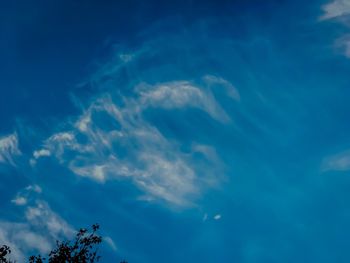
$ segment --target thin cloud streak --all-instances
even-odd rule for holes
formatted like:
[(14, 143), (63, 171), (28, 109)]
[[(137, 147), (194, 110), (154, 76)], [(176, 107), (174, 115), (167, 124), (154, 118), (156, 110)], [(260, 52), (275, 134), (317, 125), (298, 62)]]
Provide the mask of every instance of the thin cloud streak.
[(322, 162), (321, 169), (323, 172), (330, 171), (346, 171), (350, 170), (350, 150), (348, 150), (328, 157), (323, 160)]

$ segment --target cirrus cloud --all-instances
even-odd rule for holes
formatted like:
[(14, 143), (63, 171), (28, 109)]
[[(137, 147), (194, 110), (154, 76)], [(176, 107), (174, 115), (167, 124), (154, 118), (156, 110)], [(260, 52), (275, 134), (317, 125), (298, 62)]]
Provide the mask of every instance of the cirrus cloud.
[[(214, 171), (220, 162), (213, 148), (208, 145), (195, 144), (191, 151), (184, 152), (181, 148), (181, 142), (168, 138), (159, 131), (157, 127), (145, 119), (143, 113), (149, 109), (166, 110), (187, 109), (196, 108), (206, 113), (215, 120), (222, 123), (230, 123), (230, 118), (215, 98), (212, 88), (222, 88), (231, 99), (238, 100), (239, 96), (237, 90), (228, 82), (223, 79), (212, 76), (206, 76), (202, 86), (189, 81), (175, 81), (151, 85), (143, 83), (135, 87), (133, 97), (121, 97), (122, 103), (117, 103), (109, 93), (100, 96), (91, 102), (87, 109), (71, 125), (71, 129), (54, 134), (45, 141), (43, 148), (34, 151), (33, 158), (38, 159), (42, 157), (52, 155), (77, 175), (89, 178), (101, 183), (118, 178), (127, 178), (146, 194), (142, 200), (160, 200), (176, 206), (186, 206), (191, 205), (194, 198), (199, 196), (204, 188), (214, 185), (219, 181), (220, 175), (215, 175)], [(207, 161), (207, 166), (201, 167), (192, 161), (194, 153), (201, 154)], [(215, 176), (219, 180), (213, 180)]]
[[(331, 2), (322, 6), (322, 8), (324, 12), (320, 19), (322, 21), (335, 20), (344, 25), (348, 27), (350, 27), (349, 19), (350, 17), (350, 1), (346, 0), (335, 0)], [(350, 58), (350, 35), (349, 33), (345, 33), (344, 35), (337, 38), (335, 42), (335, 48), (341, 50), (342, 53), (348, 58)]]
[(322, 6), (324, 13), (320, 18), (321, 20), (325, 20), (330, 19), (342, 17), (350, 14), (350, 1), (346, 0), (333, 0), (333, 1)]
[(17, 133), (13, 133), (2, 137), (0, 137), (0, 163), (6, 163), (15, 166), (15, 157), (21, 155), (21, 151), (19, 150)]
[(337, 154), (326, 157), (322, 162), (321, 168), (323, 172), (328, 171), (346, 171), (350, 170), (350, 152), (349, 150), (347, 151), (341, 152)]
[(43, 254), (49, 252), (52, 248), (58, 239), (72, 237), (74, 230), (65, 220), (50, 208), (49, 204), (40, 197), (41, 189), (38, 185), (29, 185), (24, 189), (17, 193), (15, 197), (11, 202), (18, 206), (21, 206), (24, 215), (20, 221), (13, 222), (13, 221), (0, 220), (0, 244), (6, 244), (11, 247), (13, 259), (23, 263), (29, 252), (34, 253), (32, 252)]

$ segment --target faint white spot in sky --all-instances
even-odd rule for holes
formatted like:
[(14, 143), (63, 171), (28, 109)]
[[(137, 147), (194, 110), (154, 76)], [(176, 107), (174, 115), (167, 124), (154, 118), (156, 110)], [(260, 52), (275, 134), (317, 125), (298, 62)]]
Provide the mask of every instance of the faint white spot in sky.
[(220, 215), (222, 214), (218, 214), (213, 217), (215, 220), (220, 220), (222, 216)]

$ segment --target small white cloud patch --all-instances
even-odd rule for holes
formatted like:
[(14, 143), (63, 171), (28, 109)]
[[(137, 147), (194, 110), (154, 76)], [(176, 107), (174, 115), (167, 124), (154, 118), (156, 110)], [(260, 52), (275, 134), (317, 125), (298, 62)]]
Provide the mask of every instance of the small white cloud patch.
[(51, 152), (49, 150), (45, 149), (40, 149), (42, 150), (34, 151), (33, 154), (34, 158), (37, 159), (41, 157), (47, 157), (51, 155)]
[(214, 216), (213, 219), (216, 220), (220, 220), (222, 217), (222, 215), (220, 214), (218, 214)]
[(21, 196), (18, 196), (16, 197), (12, 200), (10, 201), (13, 203), (17, 205), (17, 206), (21, 206), (27, 204), (27, 200), (26, 198)]

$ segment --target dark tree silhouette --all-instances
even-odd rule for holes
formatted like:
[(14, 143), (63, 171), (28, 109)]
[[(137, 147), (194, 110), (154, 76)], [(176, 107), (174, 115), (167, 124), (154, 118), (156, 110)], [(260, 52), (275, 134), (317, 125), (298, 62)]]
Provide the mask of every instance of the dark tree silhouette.
[(0, 248), (0, 263), (12, 263), (12, 261), (8, 259), (7, 258), (7, 257), (11, 252), (10, 248), (8, 246), (4, 245), (1, 247)]
[(100, 258), (97, 254), (98, 248), (94, 247), (103, 241), (102, 240), (101, 236), (97, 235), (96, 233), (99, 228), (98, 224), (92, 225), (92, 232), (89, 234), (87, 229), (80, 229), (76, 235), (76, 239), (72, 242), (66, 241), (62, 242), (56, 241), (56, 248), (52, 250), (49, 254), (48, 259), (41, 257), (40, 255), (36, 256), (31, 256), (28, 263), (42, 263), (46, 261), (50, 263), (79, 263), (77, 262), (85, 263), (89, 263), (98, 262)]
[[(74, 241), (62, 241), (64, 242), (56, 241), (56, 247), (49, 253), (48, 257), (42, 257), (41, 255), (33, 256), (29, 257), (29, 263), (45, 263), (43, 262), (52, 263), (94, 263), (99, 261), (100, 257), (98, 254), (98, 246), (102, 241), (102, 237), (97, 234), (99, 228), (99, 224), (94, 224), (89, 234), (88, 230), (83, 228), (79, 230), (75, 237)], [(0, 263), (15, 263), (7, 258), (11, 252), (10, 248), (6, 245), (0, 248)], [(120, 263), (128, 263), (124, 261)]]

